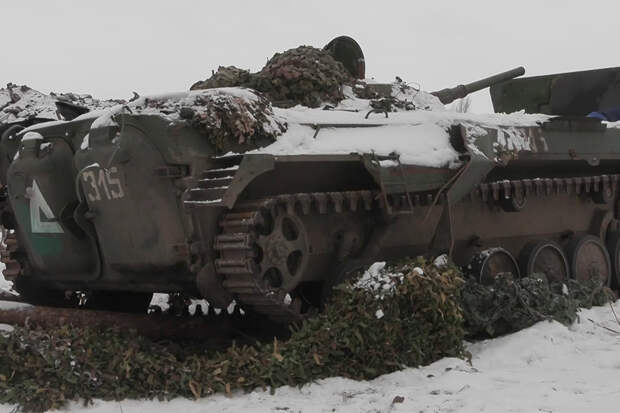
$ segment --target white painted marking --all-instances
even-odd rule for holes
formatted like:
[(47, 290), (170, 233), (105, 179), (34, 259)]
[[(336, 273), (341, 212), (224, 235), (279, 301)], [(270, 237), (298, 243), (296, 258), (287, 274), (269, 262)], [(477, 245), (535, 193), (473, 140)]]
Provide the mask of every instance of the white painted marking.
[(30, 197), (30, 207), (31, 229), (32, 233), (65, 233), (59, 223), (55, 221), (56, 219), (49, 205), (43, 196), (35, 179), (33, 181), (32, 188), (28, 188)]

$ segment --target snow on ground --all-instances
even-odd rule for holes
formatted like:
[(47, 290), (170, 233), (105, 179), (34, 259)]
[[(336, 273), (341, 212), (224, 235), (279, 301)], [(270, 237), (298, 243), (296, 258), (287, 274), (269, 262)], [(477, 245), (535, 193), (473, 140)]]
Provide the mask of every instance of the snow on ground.
[[(620, 393), (618, 382), (620, 375), (620, 327), (608, 305), (580, 312), (580, 321), (568, 328), (556, 322), (542, 322), (515, 334), (467, 345), (472, 357), (471, 366), (467, 361), (453, 358), (445, 358), (425, 367), (408, 369), (379, 377), (371, 381), (355, 381), (342, 378), (329, 378), (300, 388), (280, 387), (273, 396), (267, 391), (256, 391), (248, 394), (218, 395), (197, 400), (176, 399), (169, 402), (149, 401), (95, 402), (94, 406), (85, 408), (79, 403), (72, 403), (67, 411), (97, 413), (120, 411), (125, 413), (182, 411), (186, 413), (203, 412), (340, 412), (347, 413), (370, 412), (573, 412), (617, 412)], [(0, 411), (9, 412), (13, 407), (0, 405)], [(620, 314), (620, 301), (614, 304), (615, 312)]]

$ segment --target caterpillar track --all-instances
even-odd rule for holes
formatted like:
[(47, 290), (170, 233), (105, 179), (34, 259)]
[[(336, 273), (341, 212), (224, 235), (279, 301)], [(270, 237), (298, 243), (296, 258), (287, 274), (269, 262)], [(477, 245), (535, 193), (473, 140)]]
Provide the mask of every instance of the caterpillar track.
[[(297, 293), (284, 279), (274, 283), (266, 267), (285, 265), (283, 259), (297, 248), (302, 248), (305, 242), (289, 243), (283, 238), (270, 235), (275, 231), (283, 231), (277, 228), (266, 230), (270, 220), (277, 222), (284, 217), (296, 217), (337, 215), (347, 211), (389, 211), (396, 215), (421, 213), (419, 209), (444, 204), (443, 199), (437, 192), (420, 194), (393, 194), (383, 198), (379, 191), (347, 191), (349, 192), (306, 193), (283, 195), (265, 199), (239, 202), (232, 210), (224, 214), (219, 223), (222, 232), (215, 237), (214, 248), (218, 255), (214, 265), (223, 282), (223, 286), (237, 299), (240, 304), (280, 322), (288, 323), (301, 321), (315, 312), (317, 308)], [(496, 204), (507, 213), (517, 213), (525, 207), (528, 199), (561, 195), (591, 197), (595, 204), (604, 204), (610, 202), (618, 191), (619, 174), (578, 177), (505, 180), (480, 184), (460, 203), (479, 202), (483, 205)], [(617, 229), (616, 219), (602, 224)], [(304, 265), (300, 270), (309, 269), (311, 265)], [(302, 274), (295, 279), (304, 279)], [(279, 274), (287, 273), (284, 268)], [(390, 206), (386, 209), (385, 202)]]
[(479, 196), (486, 202), (488, 200), (500, 201), (502, 199), (514, 199), (521, 200), (528, 196), (550, 196), (554, 194), (571, 194), (578, 195), (582, 193), (587, 194), (591, 194), (596, 203), (604, 203), (610, 201), (616, 192), (620, 175), (615, 174), (611, 175), (590, 176), (582, 177), (556, 178), (521, 179), (517, 180), (504, 180), (496, 182), (486, 183), (482, 183), (476, 188), (475, 192), (470, 194), (470, 197)]

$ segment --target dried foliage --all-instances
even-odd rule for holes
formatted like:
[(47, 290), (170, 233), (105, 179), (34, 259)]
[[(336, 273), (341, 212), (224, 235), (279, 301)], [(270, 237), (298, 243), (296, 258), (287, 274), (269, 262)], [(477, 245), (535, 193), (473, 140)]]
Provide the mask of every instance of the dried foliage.
[(403, 274), (390, 297), (379, 300), (371, 290), (346, 287), (339, 287), (326, 311), (297, 328), (286, 343), (277, 341), (242, 347), (232, 346), (223, 352), (208, 354), (193, 347), (157, 344), (128, 332), (104, 330), (62, 328), (49, 331), (17, 329), (11, 335), (0, 338), (0, 402), (17, 404), (26, 410), (37, 411), (61, 407), (69, 400), (144, 398), (202, 397), (217, 392), (304, 384), (323, 377), (342, 376), (358, 379), (369, 379), (404, 367), (428, 363), (444, 356), (460, 356), (462, 352), (462, 317), (457, 298), (462, 282), (456, 269), (448, 268), (440, 270), (420, 260), (399, 266), (398, 270)]
[(352, 83), (352, 78), (342, 64), (334, 59), (328, 52), (309, 46), (302, 46), (274, 55), (258, 73), (252, 73), (232, 66), (224, 67), (220, 66), (211, 78), (194, 84), (191, 89), (204, 89), (228, 86), (237, 86), (248, 87), (265, 93), (274, 104), (289, 106), (300, 104), (310, 107), (317, 107), (323, 102), (337, 103), (344, 98), (342, 91), (342, 84)]
[(385, 84), (368, 83), (364, 80), (357, 80), (352, 88), (353, 92), (358, 98), (370, 100), (370, 106), (377, 111), (392, 112), (417, 110), (415, 99), (420, 91), (418, 87), (412, 86), (403, 81), (400, 77), (396, 77), (395, 83)]
[(323, 102), (337, 103), (344, 98), (341, 85), (352, 82), (352, 78), (342, 64), (334, 59), (328, 52), (309, 46), (301, 46), (274, 55), (267, 63), (260, 72), (253, 76), (252, 85), (255, 89), (267, 93), (273, 101), (292, 101), (310, 107), (317, 107)]
[[(155, 112), (182, 118), (186, 120), (201, 132), (205, 134), (218, 151), (225, 152), (230, 150), (251, 149), (255, 147), (271, 143), (287, 129), (286, 123), (274, 115), (271, 104), (263, 95), (250, 90), (240, 89), (213, 89), (200, 92), (192, 92), (182, 98), (165, 97), (161, 98), (145, 98), (135, 102), (132, 106), (132, 111), (147, 113)], [(239, 149), (235, 145), (242, 145)]]
[(250, 72), (247, 70), (241, 69), (234, 66), (219, 66), (217, 71), (213, 73), (210, 78), (204, 81), (199, 81), (191, 86), (190, 90), (207, 89), (225, 87), (234, 87), (249, 84), (250, 78)]
[(513, 280), (508, 276), (499, 276), (491, 286), (483, 286), (471, 280), (464, 281), (459, 270), (450, 264), (430, 264), (420, 258), (393, 265), (373, 275), (338, 286), (324, 312), (293, 330), (289, 339), (283, 343), (276, 339), (251, 346), (232, 346), (223, 351), (206, 352), (198, 343), (155, 343), (128, 331), (84, 329), (65, 327), (51, 330), (17, 329), (11, 334), (0, 337), (0, 403), (17, 404), (22, 410), (39, 411), (62, 407), (67, 401), (80, 399), (87, 402), (95, 398), (109, 400), (154, 398), (169, 399), (177, 397), (198, 398), (219, 392), (250, 391), (257, 388), (272, 389), (284, 385), (301, 385), (324, 377), (341, 376), (359, 380), (370, 379), (405, 367), (426, 364), (445, 356), (465, 356), (462, 342), (466, 332), (471, 337), (494, 336), (526, 327), (540, 320), (554, 319), (567, 324), (576, 320), (578, 307), (602, 304), (610, 298), (609, 291), (596, 280), (583, 284), (572, 281), (566, 287), (548, 284), (544, 275)]
[(473, 280), (467, 280), (462, 292), (462, 304), (466, 329), (470, 337), (492, 337), (520, 330), (543, 320), (555, 320), (567, 325), (575, 321), (579, 307), (588, 308), (594, 305), (601, 305), (613, 298), (613, 293), (597, 279), (579, 283), (574, 280), (569, 280), (567, 285), (554, 283), (550, 284), (542, 273), (519, 279), (513, 280), (509, 273), (496, 278), (491, 286), (484, 286)]

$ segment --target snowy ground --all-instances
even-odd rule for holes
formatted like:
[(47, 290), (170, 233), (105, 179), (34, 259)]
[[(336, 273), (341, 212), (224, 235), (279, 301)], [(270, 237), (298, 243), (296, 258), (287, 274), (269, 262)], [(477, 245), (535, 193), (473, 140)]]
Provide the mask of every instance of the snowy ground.
[[(544, 322), (509, 336), (468, 345), (472, 358), (472, 364), (460, 359), (446, 358), (426, 367), (409, 369), (383, 376), (369, 382), (358, 382), (341, 378), (331, 378), (300, 388), (281, 387), (272, 395), (267, 391), (258, 391), (248, 394), (237, 393), (230, 397), (219, 395), (197, 401), (178, 399), (168, 402), (149, 401), (95, 402), (94, 406), (86, 408), (77, 403), (72, 403), (67, 411), (97, 413), (116, 411), (127, 413), (181, 411), (185, 413), (214, 412), (426, 412), (617, 412), (620, 399), (620, 328), (609, 305), (580, 312), (580, 321), (569, 328), (555, 322)], [(12, 406), (0, 406), (0, 412), (11, 412)], [(620, 301), (614, 304), (615, 312), (620, 314)]]

